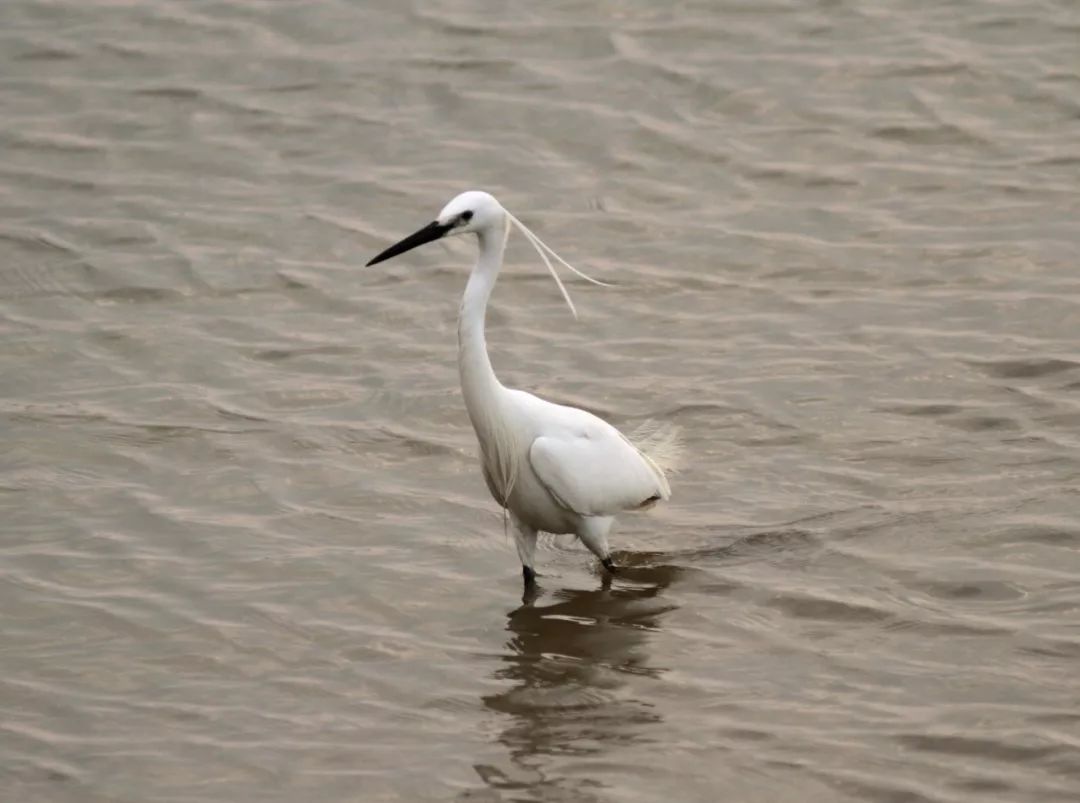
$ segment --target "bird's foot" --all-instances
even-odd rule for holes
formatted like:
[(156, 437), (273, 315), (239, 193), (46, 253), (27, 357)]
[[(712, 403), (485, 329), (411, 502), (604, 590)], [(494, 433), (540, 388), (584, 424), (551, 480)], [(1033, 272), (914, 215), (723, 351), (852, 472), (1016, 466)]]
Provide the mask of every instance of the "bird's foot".
[(606, 557), (601, 562), (602, 566), (611, 574), (617, 574), (618, 568), (610, 557)]
[(541, 590), (536, 580), (537, 574), (531, 567), (523, 565), (522, 571), (524, 583), (522, 601), (523, 605), (530, 606), (540, 594)]

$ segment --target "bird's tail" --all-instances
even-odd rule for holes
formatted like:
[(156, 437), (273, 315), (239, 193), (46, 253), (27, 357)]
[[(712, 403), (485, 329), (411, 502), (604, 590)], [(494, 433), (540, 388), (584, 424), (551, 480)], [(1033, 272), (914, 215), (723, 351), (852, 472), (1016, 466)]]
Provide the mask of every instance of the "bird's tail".
[(684, 450), (684, 443), (680, 427), (670, 422), (648, 419), (630, 433), (629, 439), (637, 449), (645, 455), (667, 476), (678, 472)]

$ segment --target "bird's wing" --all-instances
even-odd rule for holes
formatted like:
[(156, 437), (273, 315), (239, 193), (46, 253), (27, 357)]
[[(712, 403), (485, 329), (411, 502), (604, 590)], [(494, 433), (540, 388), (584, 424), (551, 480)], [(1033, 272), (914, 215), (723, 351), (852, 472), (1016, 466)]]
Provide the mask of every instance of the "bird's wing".
[(589, 426), (572, 433), (540, 436), (530, 446), (529, 461), (535, 473), (542, 483), (561, 505), (579, 514), (588, 516), (611, 515), (623, 510), (646, 507), (660, 499), (670, 498), (670, 488), (662, 472), (651, 459), (641, 453), (618, 430), (598, 420), (602, 426)]

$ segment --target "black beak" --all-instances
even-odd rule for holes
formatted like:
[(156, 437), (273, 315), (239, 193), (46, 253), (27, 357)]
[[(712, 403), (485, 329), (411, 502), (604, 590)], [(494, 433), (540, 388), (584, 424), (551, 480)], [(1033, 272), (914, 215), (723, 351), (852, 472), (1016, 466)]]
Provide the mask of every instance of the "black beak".
[(438, 239), (450, 230), (451, 226), (440, 224), (437, 220), (429, 224), (395, 244), (386, 249), (368, 262), (366, 266), (371, 266), (406, 252), (419, 246)]

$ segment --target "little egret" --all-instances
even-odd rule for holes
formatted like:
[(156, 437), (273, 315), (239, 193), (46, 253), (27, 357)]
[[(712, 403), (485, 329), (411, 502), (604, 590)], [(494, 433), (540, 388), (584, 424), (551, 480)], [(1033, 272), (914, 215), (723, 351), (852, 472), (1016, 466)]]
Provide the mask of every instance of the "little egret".
[(576, 535), (610, 573), (616, 572), (606, 537), (617, 512), (645, 509), (671, 496), (664, 467), (673, 439), (653, 438), (656, 450), (651, 457), (611, 425), (585, 410), (549, 402), (529, 393), (504, 387), (495, 376), (487, 351), (485, 337), (485, 311), (500, 270), (511, 224), (517, 226), (543, 259), (575, 317), (577, 313), (548, 256), (592, 282), (602, 284), (571, 267), (486, 192), (468, 191), (452, 199), (433, 221), (368, 261), (368, 267), (445, 236), (476, 234), (480, 255), (469, 277), (460, 308), (458, 327), (458, 362), (465, 405), (480, 444), (483, 475), (493, 498), (509, 513), (527, 591), (535, 584), (534, 558), (538, 532)]

